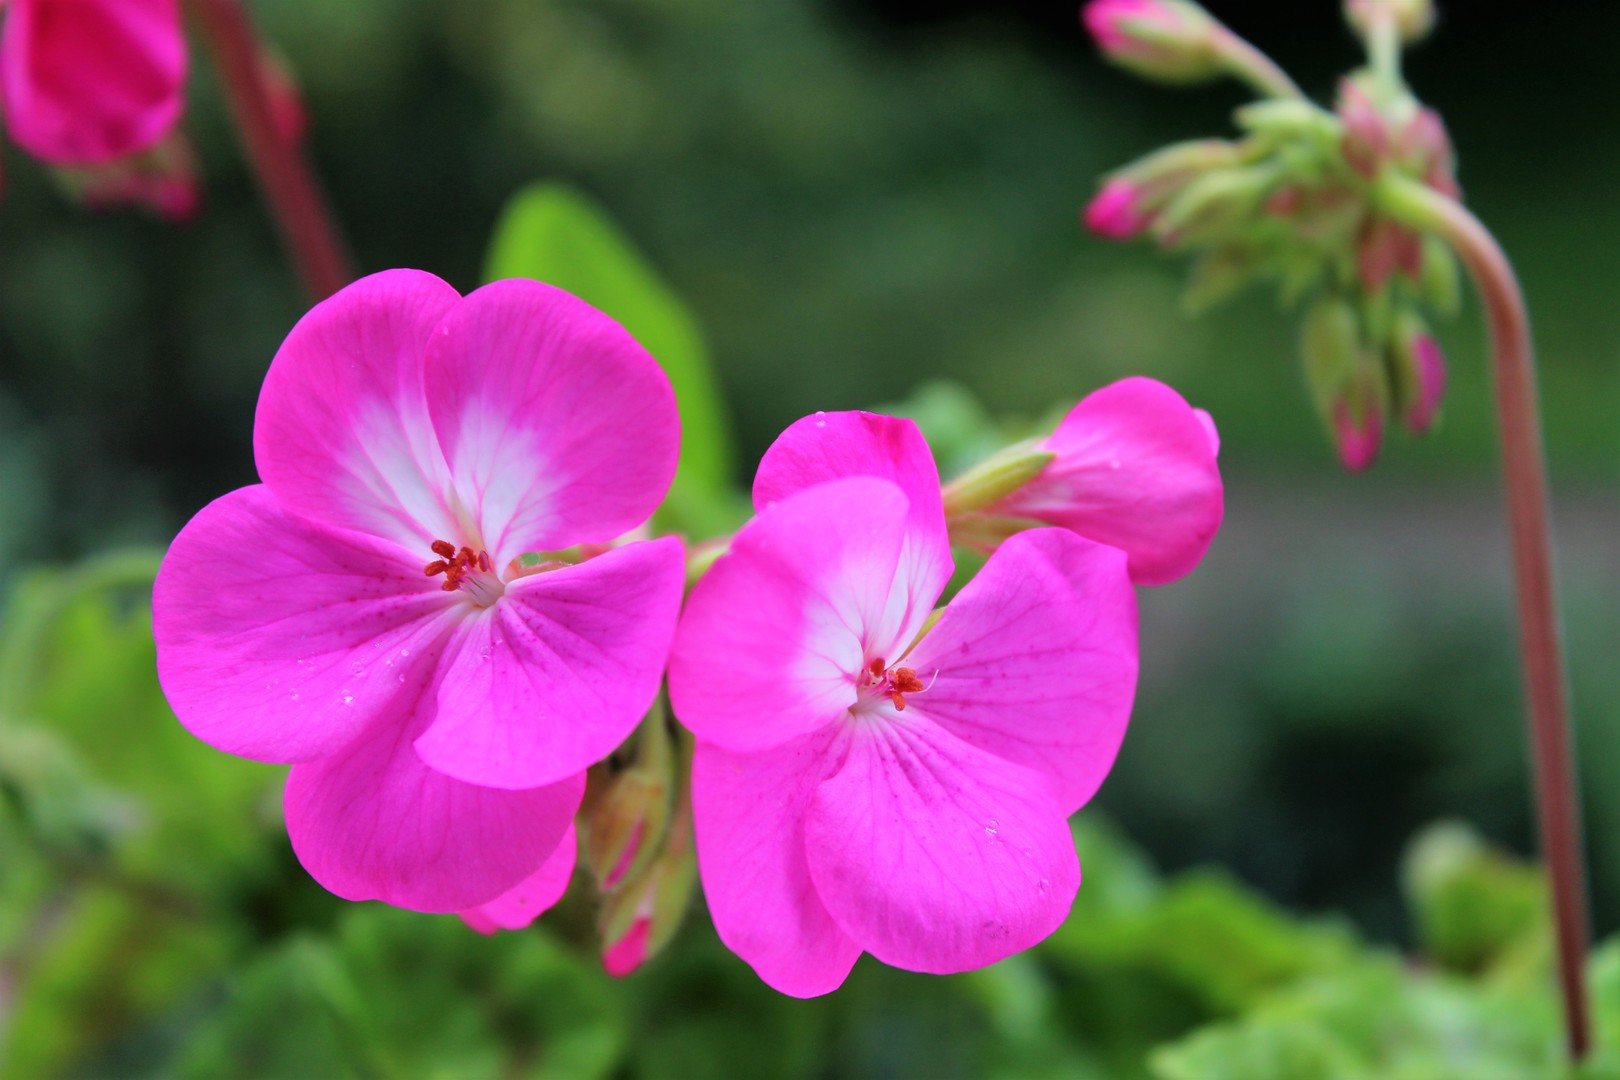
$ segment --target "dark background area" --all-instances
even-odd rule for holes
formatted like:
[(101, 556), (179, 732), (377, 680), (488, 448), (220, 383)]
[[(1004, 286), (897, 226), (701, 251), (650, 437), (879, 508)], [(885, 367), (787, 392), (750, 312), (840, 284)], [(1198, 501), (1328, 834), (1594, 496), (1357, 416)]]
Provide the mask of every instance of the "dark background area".
[[(1150, 87), (1101, 63), (1076, 27), (1073, 4), (1017, 2), (735, 4), (716, 0), (280, 1), (258, 5), (266, 30), (301, 78), (312, 120), (312, 150), (361, 267), (422, 266), (466, 290), (477, 284), (489, 230), (508, 195), (536, 178), (566, 179), (598, 197), (686, 299), (708, 333), (743, 453), (739, 482), (777, 431), (808, 411), (896, 402), (935, 380), (961, 384), (995, 416), (1035, 420), (1110, 379), (1137, 372), (1168, 380), (1221, 424), (1229, 522), (1206, 563), (1189, 581), (1145, 595), (1142, 699), (1122, 761), (1097, 803), (1170, 868), (1216, 861), (1290, 906), (1348, 911), (1376, 938), (1404, 941), (1395, 870), (1405, 839), (1430, 820), (1459, 815), (1523, 852), (1532, 838), (1485, 360), (1474, 308), (1440, 329), (1454, 376), (1442, 427), (1420, 444), (1396, 436), (1371, 474), (1341, 476), (1298, 383), (1293, 320), (1258, 293), (1194, 322), (1175, 307), (1183, 268), (1143, 247), (1113, 247), (1080, 232), (1075, 218), (1100, 174), (1169, 140), (1227, 131), (1238, 90)], [(131, 215), (89, 216), (57, 196), (44, 169), (8, 149), (0, 217), (0, 536), (11, 568), (64, 561), (127, 542), (165, 542), (194, 509), (253, 478), (250, 430), (258, 384), (278, 342), (305, 306), (233, 146), (205, 59), (197, 56), (189, 123), (205, 164), (208, 203), (197, 222), (178, 228)], [(1414, 87), (1450, 124), (1468, 197), (1519, 264), (1538, 330), (1600, 929), (1620, 926), (1620, 698), (1614, 651), (1620, 640), (1620, 264), (1619, 5), (1455, 2), (1407, 65)], [(1358, 56), (1333, 2), (1209, 4), (1322, 98)]]

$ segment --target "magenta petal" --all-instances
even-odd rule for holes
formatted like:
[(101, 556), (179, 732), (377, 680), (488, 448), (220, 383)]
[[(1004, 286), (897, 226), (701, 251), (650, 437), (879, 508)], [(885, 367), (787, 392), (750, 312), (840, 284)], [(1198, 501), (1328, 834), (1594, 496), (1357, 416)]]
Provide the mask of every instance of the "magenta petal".
[(517, 887), (554, 853), (570, 827), (585, 790), (583, 772), (550, 786), (514, 791), (475, 786), (438, 774), (423, 764), (411, 745), (432, 712), (433, 679), (426, 676), (412, 680), (416, 709), (403, 711), (400, 722), (383, 721), (342, 752), (291, 768), (283, 797), (286, 822), (293, 849), (306, 870), (324, 887), (346, 900), (380, 900), (398, 907), (427, 912), (454, 913), (483, 905)]
[(19, 144), (39, 158), (65, 167), (100, 164), (147, 149), (164, 137), (180, 118), (187, 63), (178, 0), (12, 0), (0, 38), (0, 91), (8, 130)]
[(724, 944), (752, 967), (765, 982), (782, 993), (798, 997), (816, 997), (840, 986), (863, 950), (833, 922), (811, 882), (805, 847), (805, 820), (819, 780), (837, 767), (846, 742), (839, 729), (829, 728), (760, 753), (739, 756), (700, 740), (693, 761), (692, 794), (697, 856), (704, 893), (715, 928)]
[(225, 495), (200, 511), (174, 540), (159, 570), (152, 599), (159, 680), (180, 722), (198, 738), (226, 752), (263, 761), (292, 762), (322, 757), (345, 746), (377, 718), (394, 712), (404, 679), (432, 665), (455, 617), (456, 603), (392, 544), (358, 533), (327, 529), (285, 512), (265, 486), (255, 485)]
[(561, 899), (570, 884), (577, 857), (577, 840), (575, 827), (571, 824), (558, 846), (534, 874), (492, 901), (458, 913), (464, 922), (479, 933), (492, 934), (498, 930), (522, 930)]
[(582, 542), (606, 542), (645, 521), (663, 499), (674, 473), (679, 446), (679, 424), (673, 392), (659, 364), (618, 323), (564, 291), (534, 281), (510, 280), (487, 285), (467, 296), (441, 324), (427, 356), (427, 385), (433, 420), (459, 490), (479, 522), (487, 548), (498, 565), (525, 551), (558, 549)]
[(929, 688), (910, 697), (911, 708), (973, 747), (1045, 775), (1051, 782), (1061, 813), (1070, 814), (1088, 801), (1111, 769), (1127, 728), (1138, 674), (1137, 606), (1122, 552), (1058, 528), (1029, 530), (1006, 541), (953, 600), (907, 660)]
[(449, 652), (438, 694), (437, 717), (415, 745), (424, 762), (434, 769), (467, 782), (515, 790), (560, 781), (603, 759), (630, 734), (655, 699), (668, 655), (684, 586), (683, 547), (676, 537), (622, 546), (578, 565), (517, 578), (494, 605), (470, 616)]
[(781, 434), (763, 456), (753, 486), (755, 508), (762, 510), (794, 493), (831, 480), (863, 476), (888, 480), (900, 487), (910, 501), (910, 558), (917, 576), (927, 578), (938, 574), (941, 588), (949, 578), (951, 565), (939, 474), (931, 452), (918, 426), (908, 419), (857, 411), (819, 413), (797, 420)]
[(907, 540), (907, 501), (898, 487), (884, 480), (856, 478), (821, 484), (788, 497), (762, 511), (737, 534), (729, 550), (694, 588), (676, 636), (669, 674), (671, 698), (677, 717), (699, 737), (739, 753), (762, 749), (810, 733), (846, 715), (856, 698), (855, 675), (874, 657), (899, 657), (926, 619), (945, 584), (936, 574), (920, 579), (908, 573), (900, 557)]
[(835, 921), (853, 941), (885, 963), (910, 970), (944, 974), (980, 968), (1036, 944), (1057, 928), (1068, 914), (1080, 882), (1080, 868), (1065, 817), (1044, 776), (982, 752), (916, 716), (854, 729), (841, 770), (817, 787), (806, 827), (806, 851), (816, 891)]
[(430, 422), (423, 384), (423, 353), (438, 322), (460, 299), (453, 288), (430, 274), (412, 270), (390, 270), (363, 278), (315, 306), (294, 326), (272, 362), (261, 392), (253, 437), (259, 475), (288, 509), (327, 524), (371, 533), (403, 544), (424, 564), (432, 557), (427, 546), (437, 538), (458, 545), (469, 541), (449, 501), (448, 471)]
[(1151, 379), (1133, 376), (1087, 395), (1067, 416), (1042, 446), (1058, 456), (1036, 480), (1001, 505), (1007, 513), (1039, 519), (1127, 551), (1133, 581), (1147, 585), (1163, 584), (1183, 576), (1201, 560), (1221, 522), (1224, 510), (1223, 488), (1216, 457), (1217, 439), (1183, 398), (1170, 387)]

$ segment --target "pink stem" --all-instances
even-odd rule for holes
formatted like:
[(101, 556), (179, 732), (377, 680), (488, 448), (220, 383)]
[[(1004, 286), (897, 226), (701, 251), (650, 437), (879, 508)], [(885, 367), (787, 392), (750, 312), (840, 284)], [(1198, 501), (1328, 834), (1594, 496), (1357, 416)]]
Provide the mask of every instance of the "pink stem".
[(352, 270), (320, 189), (298, 144), (278, 130), (273, 114), (262, 53), (250, 17), (237, 0), (189, 0), (193, 20), (213, 54), (223, 90), (245, 152), (306, 291), (315, 300), (324, 299), (353, 280)]
[(1517, 598), (1520, 644), (1528, 701), (1528, 717), (1541, 845), (1549, 873), (1568, 1052), (1574, 1061), (1583, 1060), (1591, 1049), (1591, 1025), (1585, 975), (1588, 946), (1588, 922), (1582, 838), (1568, 704), (1552, 567), (1549, 500), (1528, 315), (1520, 285), (1500, 245), (1479, 220), (1461, 203), (1412, 181), (1394, 180), (1381, 185), (1379, 193), (1391, 212), (1442, 237), (1455, 250), (1469, 272), (1484, 305), (1493, 348), (1494, 377)]

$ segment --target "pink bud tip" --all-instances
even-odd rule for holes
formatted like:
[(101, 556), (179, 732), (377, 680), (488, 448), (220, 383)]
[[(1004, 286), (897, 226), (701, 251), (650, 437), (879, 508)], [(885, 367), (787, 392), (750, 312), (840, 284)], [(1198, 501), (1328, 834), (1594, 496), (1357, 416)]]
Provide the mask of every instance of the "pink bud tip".
[(1409, 430), (1418, 435), (1426, 433), (1431, 426), (1445, 393), (1447, 378), (1447, 371), (1442, 351), (1431, 336), (1424, 334), (1414, 338), (1411, 351), (1416, 371), (1416, 396), (1408, 408), (1403, 419)]
[(1130, 35), (1121, 27), (1121, 20), (1151, 18), (1156, 15), (1156, 4), (1151, 0), (1091, 0), (1081, 10), (1081, 18), (1084, 25), (1105, 52), (1118, 52), (1128, 49), (1131, 43)]
[(624, 936), (605, 949), (602, 955), (603, 967), (607, 974), (615, 978), (623, 978), (629, 976), (646, 960), (648, 943), (650, 938), (651, 920), (646, 917), (638, 917)]
[(1342, 399), (1334, 405), (1334, 425), (1340, 459), (1345, 469), (1352, 472), (1362, 472), (1374, 463), (1379, 453), (1382, 437), (1382, 414), (1376, 407), (1369, 407), (1358, 426), (1348, 402)]
[(1134, 184), (1122, 179), (1109, 180), (1084, 210), (1084, 223), (1087, 229), (1100, 236), (1115, 240), (1131, 239), (1146, 229), (1150, 219), (1139, 209), (1140, 191)]

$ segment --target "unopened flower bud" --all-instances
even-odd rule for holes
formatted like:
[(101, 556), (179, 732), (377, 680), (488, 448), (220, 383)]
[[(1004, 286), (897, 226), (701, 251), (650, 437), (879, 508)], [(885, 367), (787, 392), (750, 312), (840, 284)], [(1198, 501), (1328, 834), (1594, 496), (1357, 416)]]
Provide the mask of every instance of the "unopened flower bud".
[(1363, 285), (1369, 292), (1376, 293), (1399, 271), (1415, 282), (1421, 278), (1423, 254), (1421, 236), (1385, 217), (1371, 219), (1364, 227), (1357, 241), (1357, 271)]
[(1426, 185), (1454, 199), (1460, 193), (1456, 178), (1456, 164), (1455, 153), (1442, 119), (1433, 109), (1425, 107), (1418, 109), (1396, 134), (1394, 150), (1397, 155)]
[(1006, 448), (968, 471), (945, 487), (943, 495), (947, 517), (980, 511), (993, 505), (1022, 488), (1037, 477), (1057, 455), (1031, 441)]
[(1435, 20), (1435, 10), (1432, 0), (1345, 0), (1345, 17), (1353, 29), (1364, 38), (1371, 38), (1380, 22), (1387, 21), (1392, 25), (1401, 40), (1409, 43), (1422, 39), (1432, 30)]
[(692, 849), (689, 802), (685, 804), (670, 827), (663, 850), (647, 868), (605, 897), (599, 921), (603, 945), (602, 960), (605, 971), (613, 977), (626, 977), (665, 948), (680, 926), (695, 890), (697, 871)]
[(1342, 147), (1345, 160), (1357, 173), (1368, 179), (1374, 178), (1390, 154), (1390, 135), (1385, 117), (1366, 90), (1353, 79), (1343, 79), (1340, 84), (1339, 94), (1335, 110), (1344, 127)]
[(1106, 182), (1083, 212), (1083, 223), (1087, 229), (1098, 236), (1114, 240), (1129, 239), (1145, 231), (1151, 219), (1141, 208), (1141, 191), (1133, 184), (1123, 179), (1113, 179)]
[(1335, 404), (1333, 417), (1335, 438), (1340, 459), (1345, 469), (1352, 472), (1364, 471), (1375, 462), (1381, 447), (1383, 418), (1381, 409), (1366, 404), (1359, 409), (1348, 397)]
[(1090, 0), (1081, 11), (1082, 21), (1109, 60), (1147, 77), (1175, 83), (1196, 82), (1220, 76), (1225, 69), (1218, 42), (1219, 24), (1200, 7), (1185, 0)]
[(1110, 175), (1083, 214), (1084, 225), (1093, 232), (1110, 239), (1128, 239), (1140, 234), (1151, 224), (1155, 211), (1189, 182), (1206, 173), (1240, 162), (1242, 152), (1237, 145), (1219, 138), (1176, 143), (1155, 152)]
[(1341, 296), (1329, 295), (1317, 301), (1307, 313), (1302, 327), (1301, 352), (1306, 379), (1317, 407), (1324, 420), (1332, 424), (1336, 405), (1355, 376), (1362, 349), (1359, 321), (1351, 304)]
[(1431, 428), (1445, 393), (1447, 382), (1447, 370), (1443, 354), (1434, 338), (1416, 317), (1406, 319), (1394, 348), (1395, 404), (1403, 423), (1413, 434), (1423, 435)]
[(636, 738), (631, 764), (616, 773), (594, 770), (580, 817), (584, 838), (583, 848), (586, 864), (601, 890), (607, 893), (642, 870), (657, 853), (669, 822), (671, 792), (675, 782), (669, 732), (662, 708), (655, 708), (644, 722)]

